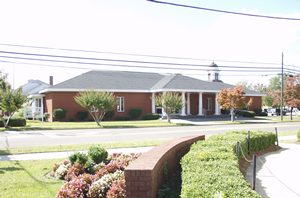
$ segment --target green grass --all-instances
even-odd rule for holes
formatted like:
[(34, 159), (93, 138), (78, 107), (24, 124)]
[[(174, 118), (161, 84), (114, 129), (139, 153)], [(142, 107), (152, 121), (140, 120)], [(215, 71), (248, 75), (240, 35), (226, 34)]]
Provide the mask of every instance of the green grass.
[(57, 160), (50, 160), (28, 161), (4, 161), (0, 162), (0, 190), (1, 194), (0, 197), (7, 198), (12, 197), (21, 198), (34, 198), (32, 197), (45, 198), (54, 197), (64, 182), (46, 176), (52, 169), (53, 164), (61, 161), (56, 159)]
[[(181, 124), (169, 123), (165, 121), (157, 120), (147, 120), (125, 121), (105, 121), (101, 122), (101, 127), (97, 126), (98, 125), (94, 122), (48, 122), (34, 121), (28, 120), (27, 122), (27, 126), (25, 127), (13, 127), (6, 130), (10, 130), (18, 131), (35, 130), (52, 130), (59, 129), (57, 130), (68, 129), (89, 129), (110, 128), (132, 128), (153, 127), (159, 127), (178, 126), (187, 125), (185, 124)], [(0, 131), (4, 131), (6, 129), (2, 128), (1, 127)]]
[(283, 121), (281, 121), (281, 116), (258, 116), (254, 118), (259, 119), (270, 120), (276, 122), (299, 122), (300, 120), (300, 116), (297, 116), (293, 115), (293, 120), (290, 120), (290, 115), (285, 115), (287, 116), (283, 116)]
[[(50, 146), (46, 146), (26, 147), (19, 147), (0, 150), (0, 155), (21, 154), (28, 153), (49, 152), (73, 151), (77, 151), (88, 150), (89, 147), (96, 144), (81, 144), (77, 145), (68, 145)], [(114, 142), (107, 142), (99, 143), (101, 146), (107, 149), (110, 148), (119, 148), (134, 147), (155, 146), (163, 143), (167, 141), (169, 139), (162, 139), (160, 140), (139, 141), (134, 141)]]

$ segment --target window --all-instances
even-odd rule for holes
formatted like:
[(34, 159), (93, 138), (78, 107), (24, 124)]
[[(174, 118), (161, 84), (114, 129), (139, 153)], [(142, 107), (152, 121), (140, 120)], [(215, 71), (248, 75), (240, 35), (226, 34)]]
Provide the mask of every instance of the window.
[(117, 112), (124, 112), (125, 110), (125, 101), (124, 97), (117, 97)]
[(36, 101), (36, 107), (42, 107), (42, 102), (41, 98), (37, 98)]
[(212, 98), (207, 98), (207, 111), (212, 111)]

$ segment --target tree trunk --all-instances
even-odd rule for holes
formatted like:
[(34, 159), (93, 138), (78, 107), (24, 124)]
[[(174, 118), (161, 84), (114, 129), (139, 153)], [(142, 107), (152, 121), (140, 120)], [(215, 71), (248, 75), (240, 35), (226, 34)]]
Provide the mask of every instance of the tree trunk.
[(8, 125), (10, 120), (10, 116), (9, 115), (6, 121), (4, 120), (6, 119), (3, 119), (4, 123), (4, 128), (8, 128)]
[(171, 123), (170, 116), (170, 114), (167, 114), (167, 119), (168, 123)]
[(290, 120), (293, 120), (292, 114), (293, 110), (293, 107), (291, 107), (290, 118)]
[(234, 122), (235, 121), (234, 116), (234, 109), (230, 109), (231, 121), (232, 122)]

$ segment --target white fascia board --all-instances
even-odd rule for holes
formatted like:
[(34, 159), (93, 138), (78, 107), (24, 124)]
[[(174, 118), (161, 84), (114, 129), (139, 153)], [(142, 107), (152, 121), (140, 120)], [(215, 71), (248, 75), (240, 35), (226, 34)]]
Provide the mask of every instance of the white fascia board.
[(49, 89), (45, 89), (39, 92), (41, 93), (58, 92), (78, 92), (90, 90), (97, 91), (115, 92), (120, 92), (137, 93), (151, 93), (151, 91), (149, 90), (140, 90), (126, 89), (120, 90), (122, 89), (54, 89), (56, 88), (52, 89), (53, 88)]
[(31, 94), (26, 97), (30, 98), (41, 98), (45, 96), (44, 94)]
[(244, 96), (255, 96), (253, 97), (257, 96), (258, 97), (265, 96), (267, 94), (262, 94), (256, 93), (258, 94), (244, 94)]

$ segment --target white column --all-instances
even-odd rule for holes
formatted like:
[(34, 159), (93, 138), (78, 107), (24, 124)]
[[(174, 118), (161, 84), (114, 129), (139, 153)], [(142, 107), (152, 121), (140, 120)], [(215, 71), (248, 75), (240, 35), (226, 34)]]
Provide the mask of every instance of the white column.
[[(162, 117), (168, 116), (167, 115), (163, 107), (162, 108)], [(161, 93), (164, 95), (167, 93), (165, 92)]]
[(202, 92), (199, 93), (198, 104), (198, 116), (203, 116), (203, 105)]
[(190, 110), (190, 93), (187, 93), (187, 115), (191, 115)]
[(217, 100), (217, 95), (216, 93), (215, 100), (215, 115), (221, 115), (221, 111), (220, 106)]
[(186, 116), (186, 103), (185, 92), (182, 92), (181, 97), (182, 95), (182, 103), (181, 116)]
[(44, 107), (43, 102), (44, 98), (42, 95), (41, 100), (41, 110), (42, 122), (44, 122)]
[(151, 97), (152, 104), (151, 102), (152, 106), (152, 112), (154, 115), (155, 111), (155, 93), (152, 93), (152, 99)]

